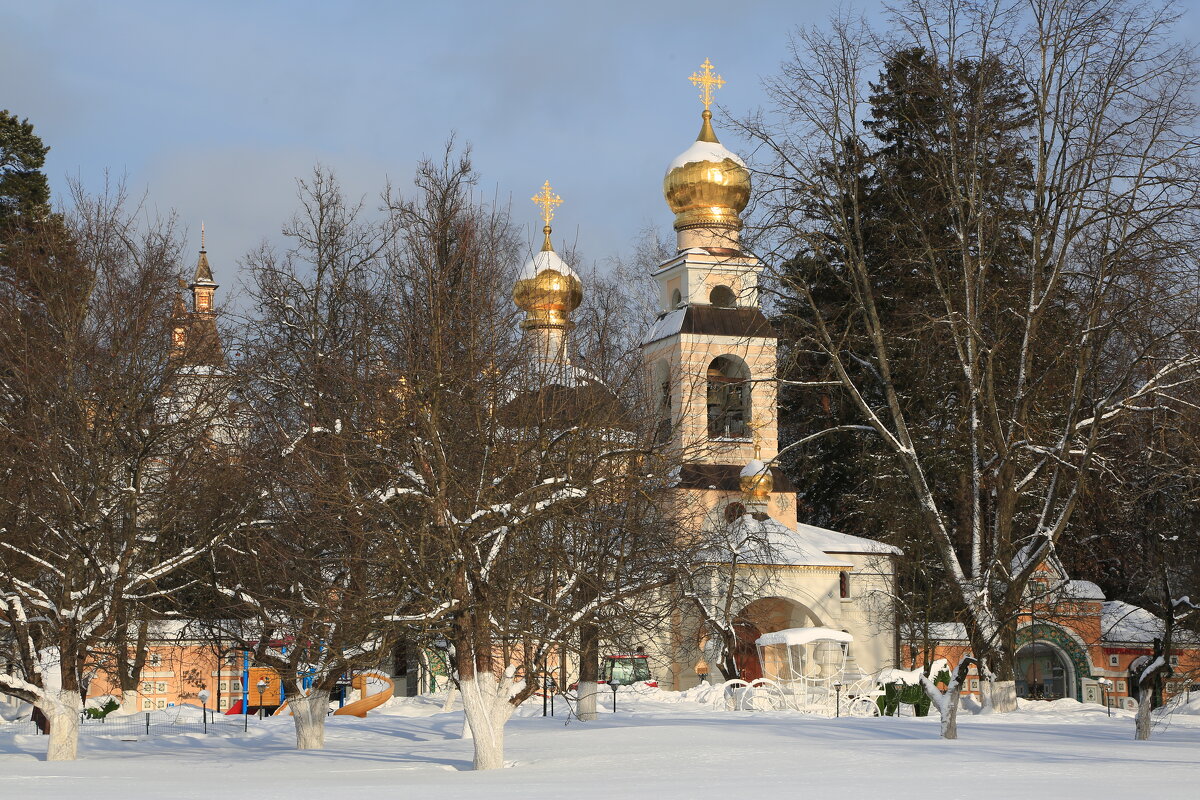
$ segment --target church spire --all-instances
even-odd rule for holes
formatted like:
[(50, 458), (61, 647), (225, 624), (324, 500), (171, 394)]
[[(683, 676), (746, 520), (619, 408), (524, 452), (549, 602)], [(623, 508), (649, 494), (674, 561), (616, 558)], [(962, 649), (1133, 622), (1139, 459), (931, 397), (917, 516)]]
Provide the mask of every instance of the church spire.
[(206, 250), (205, 231), (204, 223), (202, 221), (201, 232), (201, 246), (193, 280), (190, 286), (193, 297), (193, 309), (199, 313), (214, 313), (213, 300), (215, 292), (219, 285), (214, 281)]
[(703, 104), (702, 125), (696, 141), (670, 164), (664, 180), (664, 196), (676, 217), (674, 225), (680, 250), (696, 247), (707, 247), (738, 251), (738, 233), (742, 227), (741, 213), (748, 204), (750, 191), (750, 175), (743, 161), (719, 142), (711, 122), (714, 92), (726, 83), (722, 76), (715, 74), (710, 60), (706, 58), (699, 71), (694, 72), (689, 79), (700, 91), (699, 98)]
[(541, 249), (522, 269), (513, 289), (513, 301), (525, 312), (526, 318), (520, 325), (533, 339), (541, 361), (562, 365), (566, 363), (566, 334), (573, 326), (569, 316), (582, 302), (582, 285), (577, 275), (554, 250), (550, 237), (555, 208), (563, 202), (546, 180), (541, 191), (531, 199), (541, 209), (544, 239)]

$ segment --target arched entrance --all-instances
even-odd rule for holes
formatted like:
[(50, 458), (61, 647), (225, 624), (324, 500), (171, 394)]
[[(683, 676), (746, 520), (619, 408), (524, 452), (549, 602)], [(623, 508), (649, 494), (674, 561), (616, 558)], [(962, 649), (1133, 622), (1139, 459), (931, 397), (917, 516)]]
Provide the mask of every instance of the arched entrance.
[(1057, 646), (1045, 641), (1033, 641), (1021, 648), (1016, 655), (1016, 687), (1018, 697), (1026, 699), (1053, 700), (1075, 696), (1074, 671), (1068, 657)]
[[(1027, 684), (1025, 672), (1031, 663), (1022, 660), (1022, 655), (1032, 658), (1048, 647), (1054, 650), (1058, 659), (1055, 664), (1062, 667), (1063, 692), (1060, 696), (1081, 700), (1081, 679), (1089, 677), (1093, 674), (1092, 666), (1084, 648), (1078, 640), (1065, 629), (1058, 626), (1041, 622), (1019, 628), (1016, 635), (1017, 654), (1016, 677), (1018, 696), (1027, 697), (1022, 692), (1022, 681)], [(1039, 671), (1034, 677), (1040, 677), (1043, 673)], [(1036, 645), (1035, 649), (1025, 649)]]
[(785, 598), (771, 597), (756, 600), (743, 609), (734, 624), (738, 640), (733, 655), (742, 680), (752, 681), (763, 676), (754, 641), (764, 634), (795, 627), (811, 627), (823, 625), (818, 617), (802, 604)]

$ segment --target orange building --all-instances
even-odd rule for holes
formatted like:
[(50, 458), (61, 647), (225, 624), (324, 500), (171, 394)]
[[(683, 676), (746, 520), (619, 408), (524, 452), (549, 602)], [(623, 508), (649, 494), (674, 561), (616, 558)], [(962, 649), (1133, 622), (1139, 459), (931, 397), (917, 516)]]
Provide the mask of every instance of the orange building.
[[(1152, 660), (1156, 640), (1163, 638), (1164, 622), (1147, 610), (1119, 600), (1109, 600), (1094, 582), (1070, 579), (1060, 566), (1045, 564), (1035, 574), (1027, 591), (1028, 606), (1018, 620), (1015, 679), (1018, 698), (1051, 700), (1066, 698), (1133, 710), (1137, 706), (1139, 695), (1137, 676)], [(940, 657), (954, 665), (970, 648), (965, 628), (961, 623), (934, 623), (927, 630), (909, 629), (902, 632), (904, 659), (915, 668)], [(1164, 699), (1182, 692), (1200, 691), (1200, 642), (1185, 632), (1176, 631), (1169, 658), (1174, 674), (1164, 684)], [(978, 677), (973, 668), (965, 691), (973, 693), (978, 691)]]

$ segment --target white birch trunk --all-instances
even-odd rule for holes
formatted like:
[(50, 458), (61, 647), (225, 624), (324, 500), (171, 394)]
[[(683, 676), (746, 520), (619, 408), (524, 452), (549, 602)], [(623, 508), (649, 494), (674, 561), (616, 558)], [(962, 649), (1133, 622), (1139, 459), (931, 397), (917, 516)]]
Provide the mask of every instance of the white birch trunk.
[(579, 683), (579, 699), (577, 715), (581, 721), (592, 721), (597, 719), (598, 713), (597, 707), (598, 703), (599, 686), (593, 681)]
[(82, 701), (77, 691), (68, 691), (46, 692), (45, 696), (35, 704), (48, 718), (50, 725), (50, 731), (46, 761), (67, 761), (76, 760), (77, 754)]
[(324, 749), (325, 725), (329, 702), (329, 692), (313, 690), (306, 695), (288, 698), (288, 707), (292, 712), (296, 732), (297, 750), (317, 750)]
[(467, 726), (474, 744), (474, 770), (501, 769), (504, 765), (504, 727), (516, 708), (508, 701), (514, 689), (513, 681), (514, 667), (509, 667), (500, 681), (490, 672), (478, 673), (470, 678), (460, 681), (460, 687)]

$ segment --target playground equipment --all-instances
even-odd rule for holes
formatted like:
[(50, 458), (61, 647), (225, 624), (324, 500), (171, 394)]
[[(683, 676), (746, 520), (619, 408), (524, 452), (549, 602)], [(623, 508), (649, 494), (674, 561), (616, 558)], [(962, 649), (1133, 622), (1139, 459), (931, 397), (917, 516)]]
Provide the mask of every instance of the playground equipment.
[[(394, 693), (394, 684), (391, 678), (384, 673), (373, 671), (364, 671), (354, 675), (351, 682), (352, 687), (360, 692), (360, 699), (344, 706), (334, 711), (334, 715), (350, 715), (364, 718), (369, 711), (380, 706), (392, 698)], [(368, 694), (367, 689), (369, 684), (376, 690)]]
[(755, 643), (763, 677), (751, 682), (736, 680), (726, 682), (724, 692), (727, 709), (762, 711), (786, 709), (829, 716), (878, 716), (880, 711), (875, 699), (882, 693), (873, 678), (862, 678), (847, 684), (845, 669), (848, 645), (854, 638), (847, 632), (823, 627), (790, 628), (762, 635)]

